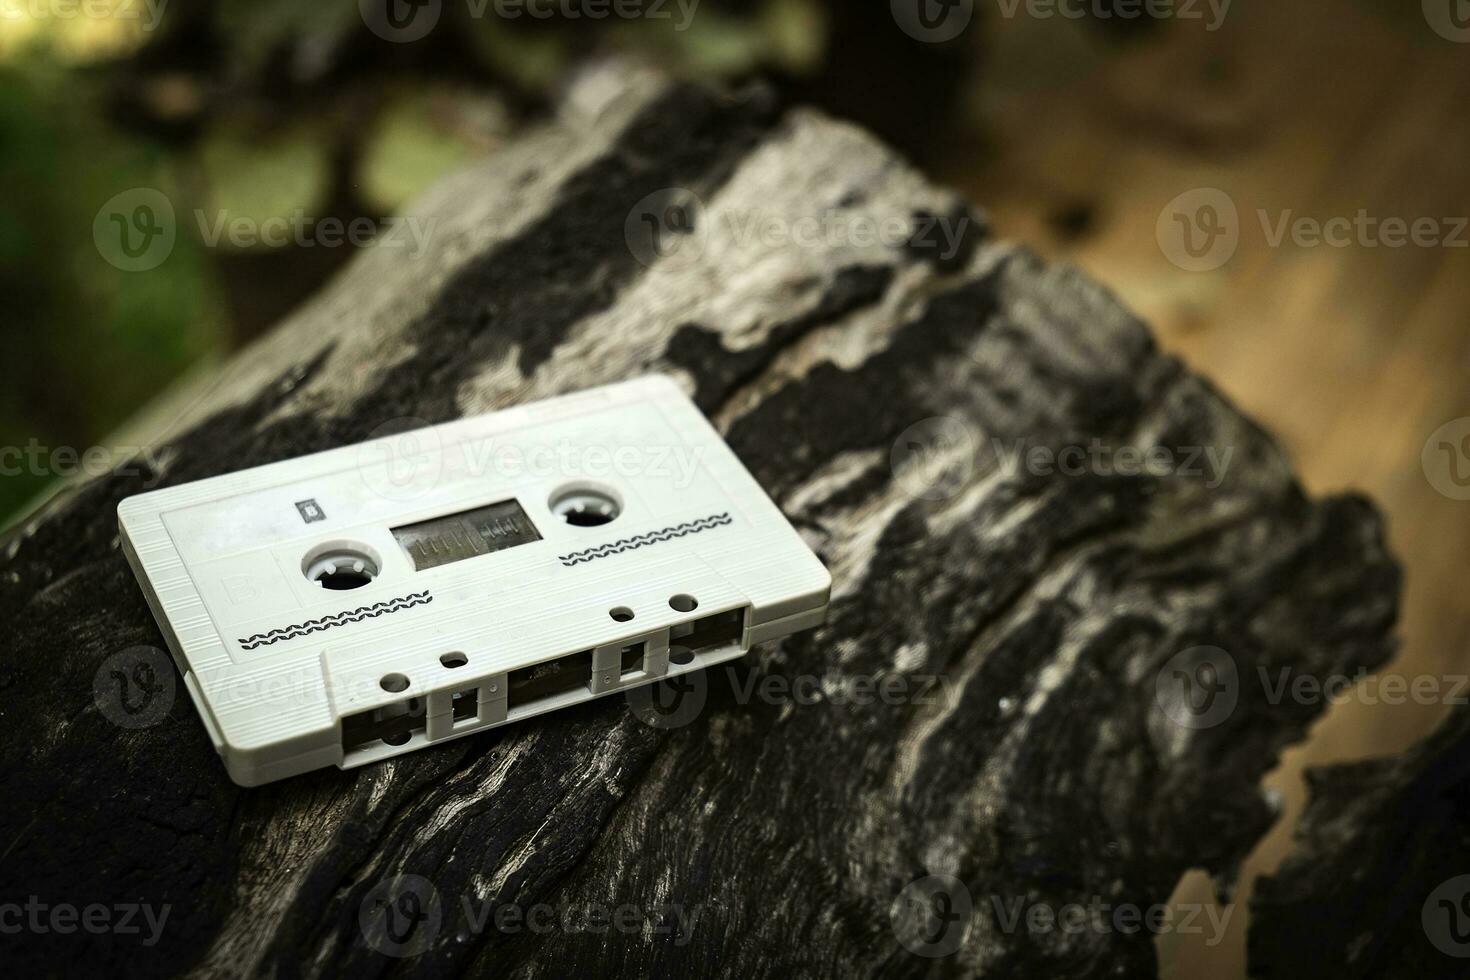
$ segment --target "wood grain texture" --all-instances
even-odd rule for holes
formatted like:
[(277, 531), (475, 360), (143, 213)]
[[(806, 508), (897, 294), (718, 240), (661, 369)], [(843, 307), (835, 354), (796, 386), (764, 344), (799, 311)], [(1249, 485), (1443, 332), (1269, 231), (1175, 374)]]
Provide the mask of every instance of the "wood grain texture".
[[(435, 190), (416, 212), (437, 222), (424, 255), (373, 248), (189, 404), (149, 469), (93, 481), (58, 500), (8, 539), (0, 578), (9, 637), (0, 674), (11, 738), (1, 741), (0, 892), (30, 891), (53, 903), (144, 901), (172, 906), (161, 942), (145, 949), (134, 936), (23, 935), (14, 961), (49, 973), (88, 965), (122, 973), (430, 975), (455, 968), (514, 975), (1136, 975), (1156, 968), (1148, 932), (1005, 929), (995, 904), (1164, 903), (1187, 868), (1202, 867), (1227, 882), (1274, 815), (1258, 784), (1284, 746), (1302, 737), (1318, 708), (1267, 704), (1258, 685), (1236, 683), (1237, 705), (1210, 725), (1184, 724), (1167, 682), (1179, 654), (1206, 645), (1224, 650), (1239, 677), (1282, 666), (1317, 677), (1379, 666), (1389, 655), (1399, 582), (1373, 507), (1358, 497), (1307, 498), (1273, 440), (1154, 344), (1146, 328), (1085, 277), (988, 238), (982, 218), (856, 129), (803, 110), (779, 114), (758, 90), (728, 97), (636, 79), (615, 98), (574, 93), (564, 119)], [(694, 717), (652, 724), (613, 698), (351, 772), (325, 771), (248, 792), (229, 784), (186, 697), (152, 728), (116, 728), (94, 705), (93, 677), (119, 649), (162, 642), (118, 549), (113, 508), (129, 493), (354, 442), (408, 419), (436, 422), (653, 370), (678, 377), (834, 573), (830, 622), (703, 677)], [(415, 956), (385, 956), (359, 921), (406, 874), (428, 881), (440, 907)], [(696, 233), (645, 265), (628, 219), (649, 196), (674, 186), (698, 196)], [(644, 924), (630, 932), (476, 928), (475, 914), (504, 907), (576, 911), (633, 906)], [(948, 957), (919, 957), (901, 942), (953, 907), (909, 886), (937, 875), (959, 879), (972, 907)], [(1101, 451), (1109, 462), (1062, 473), (1014, 452)], [(1125, 474), (1127, 455), (1158, 447), (1182, 466)], [(843, 692), (887, 678), (902, 695), (861, 704)], [(750, 226), (794, 230), (803, 218), (835, 223), (835, 234), (747, 233)], [(1194, 449), (1230, 462), (1198, 476), (1179, 471)], [(749, 688), (807, 681), (821, 694), (806, 700)], [(902, 234), (876, 240), (853, 229), (887, 224)]]

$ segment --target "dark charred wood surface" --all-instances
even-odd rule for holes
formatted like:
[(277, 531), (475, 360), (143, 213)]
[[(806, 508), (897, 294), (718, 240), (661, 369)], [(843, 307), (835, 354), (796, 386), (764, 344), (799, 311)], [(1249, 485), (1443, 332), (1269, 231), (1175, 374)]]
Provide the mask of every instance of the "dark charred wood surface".
[(1262, 977), (1460, 978), (1470, 974), (1470, 710), (1460, 706), (1434, 735), (1402, 755), (1309, 771), (1310, 802), (1297, 828), (1296, 849), (1275, 876), (1259, 880), (1252, 902), (1251, 974)]
[[(1146, 932), (1007, 929), (998, 907), (1166, 902), (1184, 871), (1201, 866), (1227, 883), (1275, 814), (1258, 785), (1284, 746), (1303, 737), (1319, 708), (1269, 704), (1251, 678), (1261, 666), (1323, 677), (1379, 666), (1390, 654), (1399, 580), (1375, 510), (1358, 497), (1306, 497), (1274, 442), (1200, 378), (1157, 349), (1146, 328), (1085, 277), (988, 238), (982, 217), (856, 129), (809, 112), (776, 113), (758, 91), (728, 98), (636, 80), (611, 99), (604, 84), (572, 93), (564, 119), (434, 190), (415, 213), (436, 221), (426, 252), (369, 248), (329, 288), (170, 413), (134, 464), (68, 491), (8, 537), (0, 576), (8, 635), (0, 677), (6, 735), (0, 742), (0, 894), (54, 904), (143, 903), (170, 911), (159, 936), (26, 933), (2, 938), (6, 962), (39, 973), (429, 975), (462, 968), (497, 975), (1133, 976), (1155, 972), (1154, 938)], [(705, 675), (670, 715), (607, 699), (365, 768), (323, 771), (250, 791), (231, 785), (181, 685), (162, 684), (169, 710), (151, 727), (119, 727), (105, 710), (111, 657), (163, 641), (119, 549), (114, 508), (125, 495), (359, 441), (396, 426), (437, 422), (658, 369), (680, 379), (835, 575), (830, 622)], [(396, 947), (381, 932), (384, 899), (431, 913)], [(636, 217), (686, 207), (658, 253)], [(839, 228), (794, 242), (759, 225), (793, 228), (805, 217)], [(553, 910), (551, 929), (505, 928), (537, 909)], [(625, 910), (618, 928), (584, 922), (586, 910)], [(1072, 448), (1091, 461), (1062, 467), (1043, 458)], [(1156, 446), (1169, 461), (1142, 468), (1132, 457)], [(873, 242), (852, 224), (890, 228)]]

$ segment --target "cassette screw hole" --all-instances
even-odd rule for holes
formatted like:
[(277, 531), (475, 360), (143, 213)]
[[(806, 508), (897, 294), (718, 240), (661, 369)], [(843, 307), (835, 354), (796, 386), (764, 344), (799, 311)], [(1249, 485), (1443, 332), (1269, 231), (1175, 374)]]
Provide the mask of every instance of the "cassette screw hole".
[(411, 736), (410, 732), (399, 732), (384, 736), (382, 741), (393, 746), (400, 746), (405, 744), (410, 740)]
[(694, 658), (693, 651), (686, 647), (680, 646), (671, 646), (669, 652), (669, 662), (675, 665), (683, 666), (693, 662)]
[(623, 606), (619, 606), (608, 611), (612, 619), (618, 622), (624, 622), (631, 621), (634, 617), (634, 613), (630, 608)]
[(439, 658), (442, 665), (447, 668), (458, 668), (464, 666), (468, 663), (468, 659), (466, 655), (461, 652), (451, 652), (443, 655)]
[(690, 612), (697, 608), (698, 604), (697, 600), (693, 596), (686, 594), (679, 594), (670, 598), (669, 603), (670, 607), (676, 611), (681, 612)]
[(398, 693), (406, 690), (409, 685), (409, 679), (406, 675), (399, 673), (392, 673), (382, 676), (380, 684), (383, 690), (392, 693)]

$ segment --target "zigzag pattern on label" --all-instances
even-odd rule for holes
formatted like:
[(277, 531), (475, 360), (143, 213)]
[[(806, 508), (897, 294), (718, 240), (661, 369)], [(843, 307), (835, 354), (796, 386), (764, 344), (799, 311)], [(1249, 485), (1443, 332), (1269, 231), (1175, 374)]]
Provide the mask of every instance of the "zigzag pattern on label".
[(381, 616), (431, 602), (433, 598), (429, 591), (425, 591), (335, 614), (239, 639), (242, 649), (248, 650), (343, 625)]
[(686, 522), (659, 530), (621, 539), (595, 547), (559, 556), (563, 565), (569, 567), (581, 563), (636, 549), (731, 523), (733, 519), (725, 512)]

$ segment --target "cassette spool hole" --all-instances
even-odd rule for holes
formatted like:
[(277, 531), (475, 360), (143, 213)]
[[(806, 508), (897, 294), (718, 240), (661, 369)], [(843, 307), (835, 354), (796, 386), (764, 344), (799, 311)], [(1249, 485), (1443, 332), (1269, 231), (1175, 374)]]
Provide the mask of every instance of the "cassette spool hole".
[(322, 588), (333, 590), (349, 590), (359, 588), (372, 582), (379, 575), (379, 565), (375, 558), (364, 551), (343, 547), (333, 547), (309, 557), (305, 564), (304, 573), (307, 579)]
[(616, 494), (606, 488), (583, 483), (562, 488), (551, 496), (549, 503), (551, 511), (569, 525), (580, 527), (596, 527), (609, 523), (618, 517), (621, 512), (621, 503)]

